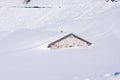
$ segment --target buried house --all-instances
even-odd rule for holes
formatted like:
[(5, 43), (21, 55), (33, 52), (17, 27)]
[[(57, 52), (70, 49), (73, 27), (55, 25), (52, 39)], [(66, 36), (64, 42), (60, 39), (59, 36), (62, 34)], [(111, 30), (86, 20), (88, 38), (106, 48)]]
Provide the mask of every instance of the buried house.
[(89, 47), (92, 43), (89, 42), (79, 37), (72, 33), (69, 34), (64, 36), (55, 41), (51, 42), (48, 46), (48, 48), (52, 49), (56, 49), (63, 48), (75, 47), (88, 48), (88, 45)]

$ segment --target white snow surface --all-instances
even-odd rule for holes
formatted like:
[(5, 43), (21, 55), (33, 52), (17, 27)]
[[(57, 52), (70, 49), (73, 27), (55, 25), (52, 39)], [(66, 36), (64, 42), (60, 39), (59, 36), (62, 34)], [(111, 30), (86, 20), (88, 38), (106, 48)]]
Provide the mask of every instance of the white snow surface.
[[(0, 3), (0, 80), (119, 80), (120, 77), (115, 77), (105, 78), (104, 75), (111, 74), (116, 72), (120, 72), (120, 16), (120, 2), (106, 2), (106, 0), (75, 0), (71, 1), (67, 0), (33, 0), (27, 5), (23, 4), (23, 0), (2, 0)], [(66, 33), (73, 33), (91, 42), (92, 44), (89, 48), (85, 49), (79, 48), (71, 48), (65, 49), (51, 50), (47, 48), (48, 43)], [(24, 8), (24, 6), (34, 6), (47, 7), (45, 8)], [(59, 32), (62, 30), (64, 33)]]

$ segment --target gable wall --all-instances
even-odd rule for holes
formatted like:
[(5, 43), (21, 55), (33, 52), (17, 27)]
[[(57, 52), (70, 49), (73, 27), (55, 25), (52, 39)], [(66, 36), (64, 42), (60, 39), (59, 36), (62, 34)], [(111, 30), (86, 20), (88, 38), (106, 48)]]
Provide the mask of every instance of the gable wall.
[(73, 36), (72, 37), (70, 36), (58, 42), (53, 45), (52, 44), (50, 48), (54, 49), (59, 48), (63, 48), (74, 47), (78, 47), (87, 48), (88, 46), (89, 45), (85, 42), (81, 40), (80, 40), (77, 38)]

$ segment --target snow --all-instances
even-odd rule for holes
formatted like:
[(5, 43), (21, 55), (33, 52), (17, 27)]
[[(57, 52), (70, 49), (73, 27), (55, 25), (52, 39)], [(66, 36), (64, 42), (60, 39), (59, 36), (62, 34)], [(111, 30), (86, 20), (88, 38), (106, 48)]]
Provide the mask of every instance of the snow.
[(120, 75), (119, 74), (117, 75), (113, 75), (106, 77), (106, 79), (104, 80), (119, 80), (120, 79)]
[[(71, 1), (67, 0), (33, 0), (27, 5), (23, 4), (23, 0), (5, 0), (0, 2), (0, 59), (0, 80), (118, 80), (120, 79), (119, 75), (112, 75), (116, 72), (120, 72), (120, 48), (119, 50), (120, 44), (120, 27), (119, 29), (120, 21), (120, 2), (106, 2), (106, 0), (75, 0)], [(52, 41), (67, 33), (74, 33), (88, 41), (92, 42), (92, 46), (88, 49), (74, 48), (51, 50), (45, 47)], [(48, 7), (52, 8), (24, 8), (24, 6), (35, 6), (33, 5), (43, 7), (43, 6)], [(59, 32), (62, 30), (64, 33)], [(18, 7), (12, 7), (16, 5)]]

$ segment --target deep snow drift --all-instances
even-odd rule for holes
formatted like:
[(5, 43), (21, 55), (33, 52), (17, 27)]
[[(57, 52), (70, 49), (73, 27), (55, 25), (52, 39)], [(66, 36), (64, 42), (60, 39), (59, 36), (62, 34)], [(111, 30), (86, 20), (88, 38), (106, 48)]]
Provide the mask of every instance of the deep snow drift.
[[(112, 75), (116, 72), (120, 72), (120, 48), (119, 50), (120, 44), (120, 27), (119, 29), (120, 23), (120, 2), (107, 2), (104, 0), (74, 0), (70, 2), (69, 0), (54, 0), (50, 2), (49, 0), (40, 1), (38, 0), (31, 1), (28, 5), (23, 4), (22, 0), (16, 1), (18, 0), (12, 0), (8, 1), (6, 0), (0, 3), (1, 6), (0, 11), (0, 80), (106, 80), (119, 80), (119, 75), (116, 76)], [(47, 48), (47, 44), (52, 40), (63, 33), (59, 32), (62, 30), (66, 33), (73, 33), (93, 43), (88, 49), (74, 48), (55, 50), (51, 50)], [(25, 6), (35, 6), (33, 5), (43, 7), (51, 7), (49, 8), (22, 8)], [(105, 76), (110, 74), (110, 76)]]

